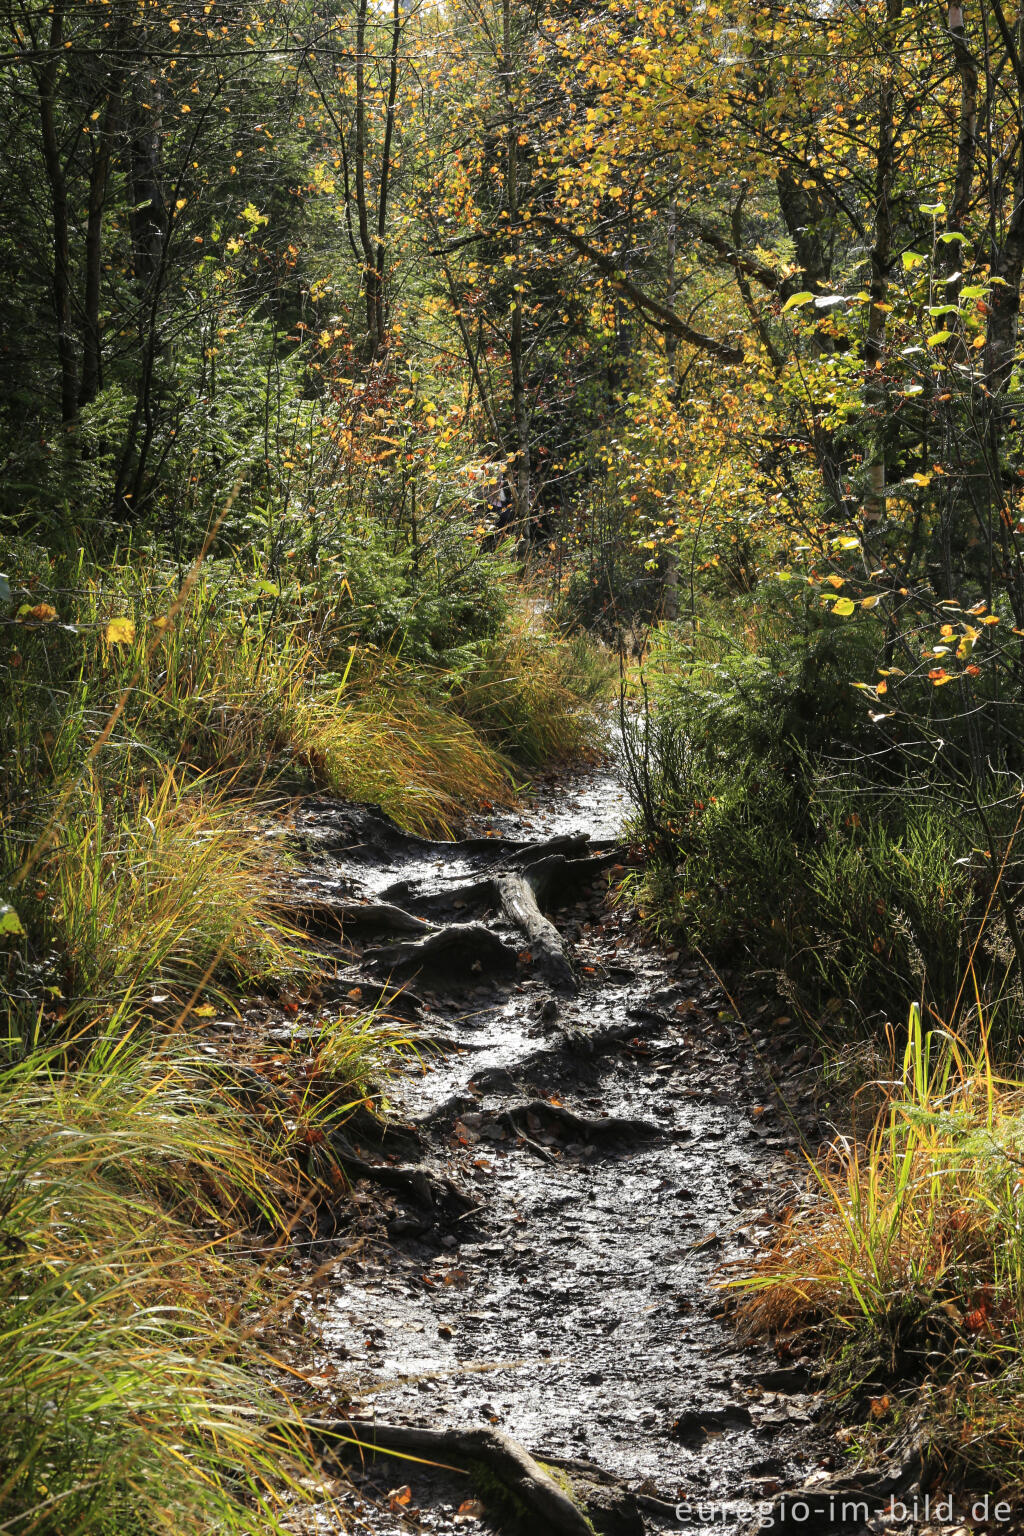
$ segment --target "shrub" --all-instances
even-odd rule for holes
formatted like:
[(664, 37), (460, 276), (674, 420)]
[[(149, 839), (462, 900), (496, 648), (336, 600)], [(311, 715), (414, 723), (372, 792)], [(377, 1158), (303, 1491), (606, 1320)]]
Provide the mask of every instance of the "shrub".
[[(651, 869), (637, 884), (638, 899), (659, 928), (675, 931), (718, 960), (735, 957), (738, 940), (750, 966), (775, 977), (780, 990), (809, 1022), (828, 1016), (833, 1031), (874, 1029), (900, 1012), (907, 995), (919, 995), (948, 1016), (964, 997), (959, 982), (970, 957), (975, 982), (989, 1005), (1020, 1002), (1012, 929), (1021, 860), (1013, 854), (1015, 804), (999, 802), (1000, 787), (974, 780), (974, 795), (990, 809), (979, 819), (938, 775), (914, 771), (898, 747), (873, 738), (854, 682), (863, 668), (865, 638), (813, 613), (793, 644), (783, 644), (762, 625), (747, 637), (764, 649), (753, 653), (721, 631), (668, 639), (652, 662), (645, 710), (623, 719), (630, 787), (652, 855)], [(1012, 1008), (1001, 1008), (1000, 1027), (1013, 1033)]]

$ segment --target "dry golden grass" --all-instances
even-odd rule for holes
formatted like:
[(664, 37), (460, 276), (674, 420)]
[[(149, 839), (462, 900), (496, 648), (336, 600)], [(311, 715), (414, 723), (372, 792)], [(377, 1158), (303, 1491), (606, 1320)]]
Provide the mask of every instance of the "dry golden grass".
[(105, 790), (95, 779), (85, 786), (65, 812), (63, 826), (34, 872), (32, 886), (41, 928), (61, 952), (68, 987), (95, 1015), (111, 1015), (145, 1003), (155, 988), (182, 1002), (201, 984), (279, 982), (310, 970), (298, 932), (285, 925), (276, 909), (275, 887), (281, 864), (273, 843), (260, 836), (260, 805), (240, 803), (230, 781), (210, 775), (188, 778), (181, 770), (169, 769), (129, 791), (124, 785)]
[(817, 1330), (827, 1347), (837, 1382), (890, 1380), (895, 1388), (931, 1385), (937, 1433), (960, 1463), (997, 1473), (1003, 1485), (1024, 1483), (1024, 1385), (1019, 1367), (1024, 1336), (1024, 1086), (994, 1073), (984, 1036), (975, 1048), (945, 1030), (926, 1031), (914, 1006), (902, 1066), (885, 1087), (885, 1105), (864, 1143), (840, 1138), (811, 1164), (808, 1199), (794, 1208), (750, 1273), (730, 1282), (740, 1295), (739, 1320), (748, 1334)]
[(295, 1173), (260, 1128), (227, 1103), (188, 1059), (124, 1043), (95, 1047), (69, 1071), (66, 1052), (55, 1049), (0, 1068), (0, 1455), (0, 1520), (16, 1536), (142, 1536), (142, 1532), (280, 1533), (282, 1514), (308, 1497), (315, 1464), (292, 1403), (270, 1388), (266, 1366), (237, 1323), (239, 1308), (273, 1304), (273, 1287), (253, 1268), (247, 1277), (230, 1261), (226, 1247), (247, 1217), (259, 1210), (270, 1242), (287, 1234), (287, 1209), (297, 1194)]
[(430, 703), (417, 689), (403, 690), (381, 684), (363, 685), (353, 699), (314, 703), (295, 712), (293, 748), (308, 766), (316, 783), (345, 798), (377, 804), (405, 829), (426, 835), (452, 836), (467, 812), (483, 803), (510, 803), (512, 788), (507, 762), (447, 705)]

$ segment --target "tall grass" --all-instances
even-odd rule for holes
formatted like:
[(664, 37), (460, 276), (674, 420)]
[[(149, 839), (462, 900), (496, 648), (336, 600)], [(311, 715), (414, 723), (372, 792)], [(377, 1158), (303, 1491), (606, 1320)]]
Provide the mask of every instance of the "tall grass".
[[(279, 840), (267, 840), (258, 804), (241, 805), (224, 778), (187, 775), (172, 766), (132, 786), (103, 783), (91, 774), (63, 810), (62, 821), (17, 899), (34, 951), (60, 954), (60, 991), (71, 1010), (70, 1025), (84, 1012), (112, 1017), (148, 1003), (155, 989), (165, 994), (164, 1001), (181, 1003), (206, 983), (222, 993), (226, 983), (265, 984), (308, 974), (312, 965), (300, 946), (302, 936), (283, 921), (276, 908), (275, 888), (282, 864)], [(5, 863), (14, 878), (25, 844), (7, 838)]]
[(5, 758), (0, 789), (9, 808), (75, 773), (123, 689), (129, 692), (121, 728), (104, 749), (97, 771), (123, 785), (147, 770), (147, 760), (177, 764), (196, 773), (223, 773), (249, 785), (282, 780), (293, 788), (307, 784), (382, 804), (400, 823), (413, 830), (450, 833), (469, 809), (511, 797), (514, 763), (530, 766), (588, 751), (595, 708), (608, 689), (608, 667), (590, 642), (545, 629), (525, 610), (514, 615), (506, 632), (452, 649), (447, 666), (412, 665), (359, 641), (350, 605), (340, 596), (334, 605), (308, 599), (300, 586), (284, 591), (229, 561), (201, 570), (176, 610), (177, 574), (147, 563), (100, 575), (83, 566), (69, 595), (37, 585), (31, 596), (50, 595), (57, 621), (26, 626), (19, 637), (18, 665), (7, 673), (12, 706), (0, 729)]
[(735, 1282), (741, 1293), (740, 1317), (749, 1333), (817, 1330), (829, 1347), (836, 1383), (848, 1386), (864, 1381), (898, 1387), (930, 1381), (939, 1413), (937, 1433), (960, 1463), (997, 1472), (1001, 1482), (1024, 1487), (1024, 1388), (1018, 1368), (1024, 1343), (1024, 1086), (994, 1072), (984, 1029), (975, 1045), (945, 1029), (927, 1030), (917, 1005), (912, 1007), (901, 1067), (884, 1086), (885, 1102), (865, 1142), (841, 1136), (812, 1164), (808, 1200), (794, 1209), (751, 1273)]
[(96, 1048), (70, 1070), (67, 1055), (55, 1049), (0, 1068), (0, 1524), (18, 1536), (129, 1536), (144, 1532), (281, 1532), (283, 1512), (305, 1498), (315, 1464), (291, 1403), (270, 1388), (266, 1363), (236, 1323), (240, 1306), (258, 1299), (239, 1290), (240, 1271), (229, 1263), (228, 1244), (243, 1222), (258, 1214), (271, 1233), (287, 1237), (289, 1208), (298, 1194), (295, 1175), (255, 1124), (228, 1104), (189, 1062), (125, 1045)]
[[(324, 1496), (297, 1410), (272, 1383), (287, 1379), (288, 1362), (269, 1360), (239, 1319), (279, 1303), (278, 1256), (315, 1185), (343, 1183), (329, 1146), (336, 1123), (376, 1097), (384, 1042), (374, 1019), (343, 1016), (321, 1027), (299, 1069), (253, 1044), (246, 1061), (197, 1062), (187, 1027), (199, 995), (230, 1007), (238, 992), (312, 977), (315, 961), (282, 914), (277, 894), (287, 862), (274, 804), (312, 786), (380, 804), (406, 828), (450, 834), (473, 806), (512, 798), (514, 757), (531, 763), (585, 748), (599, 674), (584, 648), (526, 630), (469, 644), (443, 666), (414, 668), (360, 645), (342, 605), (278, 587), (228, 561), (194, 570), (183, 590), (177, 573), (139, 559), (112, 573), (81, 563), (58, 583), (47, 566), (21, 577), (34, 602), (0, 664), (10, 706), (0, 717), (0, 897), (14, 905), (22, 928), (0, 933), (0, 982), (10, 1022), (0, 1049), (0, 1531), (28, 1536), (141, 1536), (145, 1532), (280, 1532), (306, 1499)], [(262, 1270), (243, 1260), (256, 1226), (270, 1255)]]
[(406, 829), (420, 834), (453, 836), (469, 810), (485, 803), (509, 803), (513, 796), (510, 763), (482, 739), (475, 729), (441, 701), (430, 700), (417, 688), (393, 682), (386, 675), (361, 682), (349, 701), (314, 701), (297, 712), (294, 750), (310, 770), (313, 782), (344, 798), (376, 804)]
[(595, 719), (610, 694), (616, 671), (614, 657), (583, 633), (565, 636), (541, 624), (533, 611), (521, 607), (503, 633), (480, 645), (475, 663), (456, 679), (453, 695), (458, 708), (485, 738), (529, 767), (593, 755), (595, 747)]

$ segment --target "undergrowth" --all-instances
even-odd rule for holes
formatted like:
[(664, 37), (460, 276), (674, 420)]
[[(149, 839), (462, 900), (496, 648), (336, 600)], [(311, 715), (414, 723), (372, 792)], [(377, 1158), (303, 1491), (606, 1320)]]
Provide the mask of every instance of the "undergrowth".
[(991, 1477), (1000, 1489), (1024, 1490), (1024, 1400), (1019, 1365), (1024, 1338), (1024, 1087), (995, 1072), (985, 1030), (974, 1045), (953, 1031), (925, 1028), (920, 1009), (913, 1005), (903, 1058), (885, 1086), (885, 1101), (867, 1138), (839, 1137), (811, 1162), (808, 1198), (794, 1207), (751, 1273), (733, 1283), (740, 1294), (739, 1318), (748, 1335), (815, 1337), (826, 1349), (832, 1387), (844, 1397), (869, 1398), (868, 1422), (889, 1430), (898, 1407), (927, 1383), (933, 1439), (964, 1477)]
[[(958, 1028), (974, 1003), (958, 986), (969, 956), (999, 1051), (1012, 1059), (1021, 1033), (1020, 939), (1015, 914), (1024, 866), (1014, 847), (1020, 808), (1008, 773), (993, 762), (977, 771), (958, 743), (878, 735), (853, 682), (872, 668), (873, 630), (845, 628), (819, 609), (790, 598), (763, 600), (763, 614), (748, 601), (730, 623), (700, 623), (662, 637), (645, 672), (642, 691), (623, 715), (631, 793), (649, 858), (627, 888), (653, 929), (728, 965), (740, 990), (775, 991), (815, 1033), (825, 1029), (835, 1043), (882, 1036), (912, 996), (920, 996)], [(779, 602), (790, 603), (784, 638), (779, 636)]]
[(390, 587), (365, 550), (359, 591), (308, 569), (273, 580), (236, 557), (197, 563), (189, 574), (131, 547), (123, 564), (18, 546), (0, 645), (0, 984), (7, 1014), (0, 1044), (0, 1528), (20, 1536), (141, 1536), (145, 1532), (281, 1532), (324, 1484), (297, 1409), (279, 1383), (300, 1379), (256, 1337), (287, 1301), (279, 1258), (316, 1201), (344, 1196), (331, 1136), (352, 1113), (377, 1114), (393, 1041), (371, 1013), (322, 1018), (298, 1058), (254, 1044), (196, 1051), (195, 1029), (218, 1012), (237, 1018), (246, 991), (315, 999), (319, 963), (287, 915), (288, 819), (298, 797), (313, 789), (381, 805), (404, 829), (450, 835), (473, 809), (511, 801), (523, 770), (588, 750), (609, 670), (590, 645), (541, 626), (515, 599), (502, 563), (471, 564), (458, 580), (409, 566)]
[(230, 1102), (180, 1044), (171, 1051), (124, 1041), (98, 1045), (76, 1058), (64, 1048), (30, 1052), (0, 1068), (0, 1500), (5, 1529), (13, 1532), (121, 1536), (143, 1531), (281, 1532), (283, 1513), (305, 1498), (315, 1463), (298, 1414), (286, 1395), (270, 1387), (270, 1363), (238, 1320), (242, 1305), (272, 1316), (277, 1299), (271, 1271), (250, 1270), (247, 1293), (229, 1251), (234, 1236), (259, 1221), (268, 1251), (286, 1241), (301, 1183), (275, 1138)]

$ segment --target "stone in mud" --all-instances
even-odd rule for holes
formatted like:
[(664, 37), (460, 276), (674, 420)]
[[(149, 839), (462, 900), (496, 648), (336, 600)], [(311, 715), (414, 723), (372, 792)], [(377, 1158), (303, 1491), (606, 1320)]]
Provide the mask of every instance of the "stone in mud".
[(672, 1436), (688, 1446), (698, 1448), (711, 1435), (724, 1433), (730, 1430), (740, 1430), (752, 1427), (753, 1420), (750, 1410), (742, 1404), (729, 1404), (719, 1408), (704, 1408), (685, 1410), (672, 1425)]

